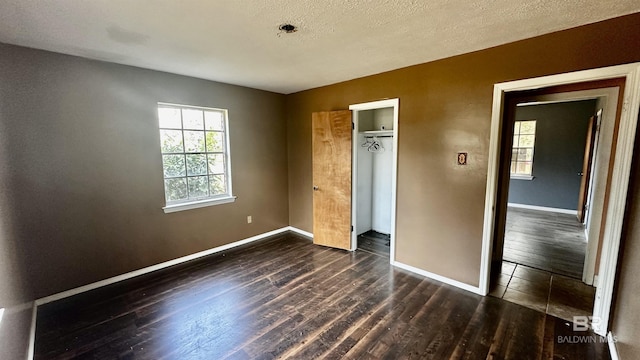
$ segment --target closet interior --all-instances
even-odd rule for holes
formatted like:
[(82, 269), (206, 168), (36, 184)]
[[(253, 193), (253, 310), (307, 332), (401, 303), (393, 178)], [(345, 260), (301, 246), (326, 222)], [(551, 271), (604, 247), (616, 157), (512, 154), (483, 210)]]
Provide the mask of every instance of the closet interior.
[(366, 250), (372, 246), (385, 253), (383, 246), (389, 247), (390, 243), (392, 204), (393, 135), (393, 125), (394, 107), (369, 110), (365, 110), (358, 113), (357, 135), (358, 147), (356, 154), (357, 158), (357, 194), (356, 229), (358, 237), (358, 247)]

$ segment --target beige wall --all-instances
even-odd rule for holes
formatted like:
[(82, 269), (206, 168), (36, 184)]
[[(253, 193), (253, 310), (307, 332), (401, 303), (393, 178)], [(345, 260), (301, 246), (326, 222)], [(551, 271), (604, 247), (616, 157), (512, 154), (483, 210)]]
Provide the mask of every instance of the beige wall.
[[(476, 52), (294, 94), (287, 98), (288, 121), (290, 225), (308, 231), (312, 229), (310, 117), (313, 111), (345, 109), (351, 104), (396, 97), (400, 98), (397, 224), (397, 261), (472, 285), (478, 286), (493, 83), (631, 62), (640, 60), (640, 48), (628, 45), (640, 43), (640, 33), (630, 30), (640, 28), (640, 14), (636, 14)], [(455, 165), (457, 151), (468, 151), (470, 164), (463, 167)]]
[[(0, 307), (34, 299), (266, 232), (288, 225), (285, 96), (273, 93), (142, 69), (0, 44), (0, 148), (0, 270)], [(168, 214), (163, 213), (164, 195), (156, 105), (158, 101), (173, 103), (225, 108), (229, 110), (230, 137), (234, 194), (239, 197), (234, 203)], [(253, 224), (246, 224), (246, 215), (253, 215)]]
[[(351, 104), (393, 97), (400, 97), (397, 260), (475, 286), (478, 282), (492, 91), (493, 83), (596, 67), (640, 61), (640, 38), (640, 13), (566, 31), (287, 96), (179, 76), (0, 44), (0, 306), (8, 306), (289, 225), (311, 232), (311, 115), (312, 111), (346, 109)], [(170, 214), (161, 212), (164, 201), (155, 109), (156, 101), (229, 108), (236, 203)], [(634, 272), (640, 265), (638, 197), (640, 190), (635, 176), (632, 209), (628, 217), (613, 330), (622, 341), (618, 345), (625, 360), (640, 357), (638, 345), (640, 304), (637, 299), (640, 283)], [(469, 151), (469, 166), (454, 165), (457, 151)], [(254, 224), (246, 225), (246, 215), (254, 215)]]

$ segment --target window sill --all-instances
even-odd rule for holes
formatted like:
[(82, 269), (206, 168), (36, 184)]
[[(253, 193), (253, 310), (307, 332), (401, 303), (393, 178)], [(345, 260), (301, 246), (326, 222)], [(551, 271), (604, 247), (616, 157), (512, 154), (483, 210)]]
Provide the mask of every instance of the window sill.
[(229, 196), (225, 197), (212, 199), (208, 199), (190, 202), (181, 203), (177, 204), (173, 204), (163, 207), (164, 212), (167, 213), (182, 211), (199, 208), (211, 206), (235, 202), (237, 196)]
[(525, 180), (530, 181), (534, 179), (534, 176), (526, 175), (512, 175), (511, 174), (510, 179), (515, 180)]

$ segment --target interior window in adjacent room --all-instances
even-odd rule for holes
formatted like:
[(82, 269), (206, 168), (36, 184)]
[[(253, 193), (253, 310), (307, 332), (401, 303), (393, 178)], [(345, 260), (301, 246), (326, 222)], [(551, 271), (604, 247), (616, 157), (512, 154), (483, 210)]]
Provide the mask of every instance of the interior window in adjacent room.
[(512, 178), (533, 179), (532, 175), (536, 128), (536, 120), (527, 120), (523, 121), (515, 121), (510, 173)]

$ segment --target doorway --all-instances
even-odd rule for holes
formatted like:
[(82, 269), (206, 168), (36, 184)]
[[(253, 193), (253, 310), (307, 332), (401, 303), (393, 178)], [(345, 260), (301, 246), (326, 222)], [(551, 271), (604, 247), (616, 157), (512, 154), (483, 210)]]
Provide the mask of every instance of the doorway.
[[(616, 123), (621, 86), (574, 91), (549, 93), (544, 95), (526, 96), (520, 100), (520, 107), (516, 111), (529, 106), (552, 106), (589, 101), (595, 101), (594, 120), (583, 124), (581, 134), (572, 141), (579, 141), (585, 145), (577, 144), (574, 150), (574, 159), (571, 171), (562, 168), (571, 160), (566, 155), (553, 160), (561, 166), (554, 168), (556, 184), (564, 170), (568, 183), (560, 190), (572, 196), (568, 198), (560, 193), (556, 192), (552, 203), (545, 203), (544, 196), (538, 196), (535, 204), (549, 206), (519, 206), (523, 201), (510, 193), (508, 197), (507, 224), (511, 212), (517, 212), (513, 207), (524, 207), (524, 212), (534, 210), (552, 211), (547, 214), (538, 211), (539, 216), (548, 218), (543, 222), (550, 222), (552, 226), (560, 226), (557, 230), (570, 241), (574, 240), (580, 244), (583, 240), (587, 242), (585, 248), (576, 249), (576, 243), (556, 244), (561, 250), (549, 259), (545, 258), (540, 261), (556, 259), (560, 262), (546, 267), (527, 264), (548, 271), (579, 278), (587, 285), (597, 285), (599, 260), (602, 247), (602, 232), (606, 205), (605, 201)], [(587, 104), (587, 108), (582, 112), (581, 116), (590, 118), (591, 110)], [(582, 208), (582, 221), (575, 222), (576, 216), (580, 215)], [(572, 142), (554, 134), (555, 139)], [(582, 155), (582, 164), (577, 160)], [(584, 135), (585, 130), (592, 133)], [(501, 250), (493, 248), (494, 253)], [(556, 155), (547, 153), (542, 156)], [(579, 111), (579, 107), (570, 110)], [(557, 131), (569, 131), (561, 128)], [(575, 198), (578, 187), (577, 199)], [(584, 146), (585, 151), (580, 150)]]
[[(604, 187), (598, 187), (594, 197), (593, 184), (606, 182), (606, 173), (609, 167), (610, 153), (618, 94), (618, 87), (552, 94), (553, 100), (536, 97), (533, 102), (527, 98), (516, 105), (514, 119), (504, 124), (505, 140), (513, 137), (512, 148), (510, 175), (507, 179), (508, 201), (502, 259), (581, 280), (586, 267), (594, 265), (585, 263), (588, 232), (585, 222), (585, 210), (593, 207), (589, 202), (596, 200), (600, 217), (596, 216), (597, 222), (601, 221), (604, 192)], [(598, 121), (596, 113), (606, 115), (605, 122)], [(584, 277), (584, 282), (592, 285), (593, 279)], [(596, 150), (601, 142), (602, 155)], [(598, 243), (599, 235), (590, 239)], [(605, 131), (600, 131), (601, 125)]]
[(496, 238), (496, 232), (501, 232), (498, 219), (505, 214), (506, 200), (503, 205), (499, 200), (499, 185), (504, 172), (500, 173), (500, 162), (505, 158), (504, 149), (500, 141), (504, 118), (509, 118), (508, 96), (517, 92), (610, 79), (624, 79), (624, 93), (627, 99), (620, 115), (615, 153), (614, 162), (606, 185), (608, 189), (607, 193), (605, 221), (602, 230), (602, 250), (600, 258), (599, 271), (600, 279), (597, 290), (593, 314), (593, 327), (596, 333), (605, 336), (607, 331), (615, 281), (615, 274), (627, 193), (640, 101), (640, 63), (610, 67), (503, 83), (494, 85), (494, 104), (493, 108), (486, 197), (481, 266), (480, 288), (486, 295), (488, 291), (493, 242)]
[[(573, 316), (591, 316), (593, 309), (595, 288), (582, 283), (587, 244), (583, 219), (579, 218), (580, 209), (586, 207), (581, 200), (585, 198), (595, 152), (591, 151), (597, 134), (593, 130), (598, 107), (604, 106), (611, 121), (615, 122), (617, 86), (611, 99), (607, 96), (596, 97), (606, 91), (600, 89), (553, 94), (553, 100), (543, 99), (526, 94), (523, 99), (511, 102), (516, 107), (505, 112), (513, 115), (505, 119), (503, 130), (503, 149), (511, 148), (509, 176), (503, 179), (503, 187), (508, 190), (505, 222), (502, 242), (497, 242), (493, 252), (502, 252), (501, 260), (495, 256), (490, 295), (523, 305), (569, 321), (573, 321)], [(598, 168), (606, 173), (609, 158), (605, 158), (606, 165)], [(610, 144), (611, 133), (607, 133), (606, 143)]]
[(366, 103), (352, 105), (348, 108), (353, 112), (352, 140), (352, 219), (351, 250), (359, 249), (383, 256), (388, 257), (391, 263), (395, 257), (395, 233), (397, 165), (397, 140), (399, 99), (390, 99)]

